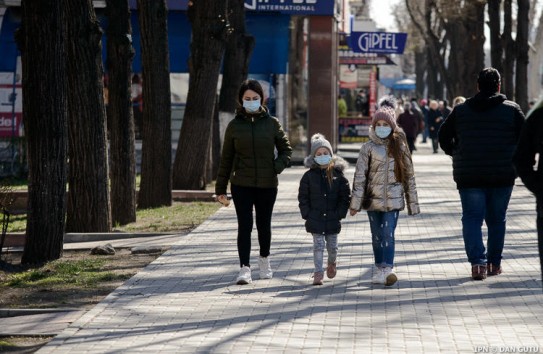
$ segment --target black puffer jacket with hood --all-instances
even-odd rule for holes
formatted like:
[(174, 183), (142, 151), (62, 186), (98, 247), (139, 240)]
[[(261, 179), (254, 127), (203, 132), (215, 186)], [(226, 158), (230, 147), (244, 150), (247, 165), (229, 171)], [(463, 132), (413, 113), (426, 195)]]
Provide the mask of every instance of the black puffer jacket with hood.
[(469, 188), (493, 188), (513, 186), (517, 175), (512, 160), (519, 140), (521, 129), (524, 123), (524, 115), (518, 104), (508, 100), (504, 94), (480, 92), (464, 103), (456, 106), (439, 129), (439, 142), (442, 150), (453, 158), (453, 177), (458, 189)]
[(340, 157), (336, 155), (333, 159), (334, 166), (332, 183), (330, 184), (327, 177), (326, 169), (323, 169), (315, 163), (312, 156), (307, 157), (304, 162), (305, 166), (311, 168), (303, 176), (300, 181), (298, 197), (301, 215), (305, 222), (306, 231), (313, 234), (319, 234), (323, 235), (334, 234), (338, 234), (341, 230), (341, 225), (340, 220), (346, 217), (348, 211), (350, 199), (350, 188), (349, 183), (343, 172), (348, 165), (348, 163)]

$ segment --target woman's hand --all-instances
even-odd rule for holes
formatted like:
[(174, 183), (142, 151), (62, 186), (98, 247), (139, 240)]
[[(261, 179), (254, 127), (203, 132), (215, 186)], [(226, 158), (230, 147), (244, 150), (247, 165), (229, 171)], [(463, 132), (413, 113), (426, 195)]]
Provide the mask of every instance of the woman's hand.
[(215, 200), (227, 207), (228, 205), (229, 207), (230, 202), (227, 197), (226, 195), (218, 195)]
[(349, 212), (350, 210), (350, 215), (353, 216), (354, 216), (359, 212), (355, 209), (350, 209)]

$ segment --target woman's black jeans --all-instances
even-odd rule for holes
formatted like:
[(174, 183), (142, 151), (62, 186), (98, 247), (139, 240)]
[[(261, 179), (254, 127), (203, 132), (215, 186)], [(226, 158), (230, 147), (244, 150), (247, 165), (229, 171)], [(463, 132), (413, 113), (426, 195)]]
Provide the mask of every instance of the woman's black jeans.
[(277, 194), (277, 188), (260, 188), (231, 185), (231, 191), (237, 216), (238, 224), (238, 230), (237, 243), (240, 262), (240, 267), (245, 266), (250, 267), (251, 235), (253, 227), (253, 205), (255, 211), (259, 245), (260, 245), (260, 256), (264, 257), (268, 257), (270, 253), (271, 235), (271, 218)]

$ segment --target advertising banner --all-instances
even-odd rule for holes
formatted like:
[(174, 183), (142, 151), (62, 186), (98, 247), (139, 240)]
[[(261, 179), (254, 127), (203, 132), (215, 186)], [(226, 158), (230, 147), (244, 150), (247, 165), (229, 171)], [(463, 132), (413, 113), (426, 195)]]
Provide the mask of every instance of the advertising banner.
[[(335, 16), (335, 1), (329, 0), (245, 0), (245, 9), (249, 11), (270, 12), (277, 12), (285, 14), (300, 15), (322, 15)], [(167, 0), (168, 10), (177, 10), (186, 11), (190, 0)], [(137, 9), (137, 0), (130, 0), (130, 5), (132, 9)]]
[(354, 52), (367, 53), (396, 54), (403, 54), (407, 38), (407, 33), (376, 32), (351, 32), (351, 47)]
[(338, 119), (339, 123), (339, 143), (354, 143), (365, 142), (369, 140), (369, 127), (371, 123), (371, 119), (367, 117), (347, 118), (340, 118)]

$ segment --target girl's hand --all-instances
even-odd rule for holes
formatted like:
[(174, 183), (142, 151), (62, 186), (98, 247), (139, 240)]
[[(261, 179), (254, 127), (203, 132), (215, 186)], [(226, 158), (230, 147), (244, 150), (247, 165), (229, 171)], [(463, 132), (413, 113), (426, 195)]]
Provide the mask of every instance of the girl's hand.
[(354, 216), (359, 212), (355, 209), (350, 209), (350, 215), (352, 216)]

